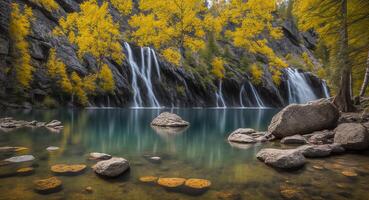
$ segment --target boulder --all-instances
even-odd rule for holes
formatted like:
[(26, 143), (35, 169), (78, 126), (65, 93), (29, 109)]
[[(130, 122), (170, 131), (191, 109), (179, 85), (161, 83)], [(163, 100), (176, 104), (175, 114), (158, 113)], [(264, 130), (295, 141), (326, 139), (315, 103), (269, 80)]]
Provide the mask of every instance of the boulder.
[(279, 149), (266, 148), (259, 151), (256, 156), (259, 160), (263, 161), (266, 164), (276, 168), (285, 169), (294, 169), (302, 167), (305, 164), (306, 160), (305, 158), (300, 151), (293, 149), (291, 149), (283, 150)]
[(369, 134), (366, 128), (362, 125), (358, 123), (344, 123), (340, 125), (334, 130), (335, 134), (334, 139), (334, 143), (341, 144), (344, 149), (348, 150), (363, 150), (368, 148), (369, 146)]
[(334, 143), (332, 144), (328, 144), (328, 145), (331, 149), (331, 154), (340, 154), (345, 152), (345, 150), (342, 146), (341, 144)]
[(89, 154), (89, 159), (92, 160), (107, 160), (112, 158), (112, 156), (108, 154), (95, 152), (93, 152)]
[(286, 107), (272, 118), (272, 120), (268, 128), (268, 132), (272, 134), (277, 138), (281, 138), (298, 134), (307, 134), (312, 132), (331, 128), (335, 126), (339, 117), (339, 112), (333, 104), (326, 100), (318, 100), (316, 101), (310, 102), (307, 104), (292, 104)]
[(189, 122), (185, 121), (179, 116), (173, 113), (165, 112), (163, 112), (152, 121), (151, 124), (152, 126), (171, 127), (181, 127), (188, 126), (189, 124)]
[(115, 177), (120, 175), (124, 172), (130, 168), (129, 163), (126, 159), (117, 157), (114, 157), (108, 160), (100, 161), (97, 163), (92, 167), (95, 173), (96, 173), (103, 176), (111, 177)]
[(240, 128), (234, 131), (229, 135), (228, 140), (229, 142), (244, 143), (255, 143), (257, 142), (251, 134), (255, 133), (257, 132), (253, 129), (247, 128)]
[(59, 179), (55, 177), (50, 177), (52, 178), (43, 179), (34, 181), (35, 189), (35, 191), (44, 194), (46, 194), (60, 191), (62, 188), (62, 181)]
[(332, 150), (332, 148), (328, 145), (305, 145), (297, 148), (297, 150), (301, 152), (305, 157), (310, 158), (326, 157), (330, 155)]
[(281, 141), (282, 144), (306, 144), (307, 142), (305, 138), (303, 136), (299, 135), (294, 135), (292, 136), (284, 137)]
[(52, 165), (51, 170), (52, 172), (58, 175), (76, 175), (81, 173), (85, 170), (87, 166), (83, 164), (76, 164), (72, 165), (62, 164)]
[(333, 142), (334, 134), (335, 134), (334, 131), (328, 130), (325, 130), (321, 131), (316, 131), (308, 135), (310, 135), (310, 136), (308, 140), (309, 143), (314, 144), (328, 144)]
[(21, 156), (17, 156), (9, 158), (4, 160), (6, 162), (12, 163), (16, 163), (27, 162), (35, 160), (35, 157), (31, 155), (23, 155)]

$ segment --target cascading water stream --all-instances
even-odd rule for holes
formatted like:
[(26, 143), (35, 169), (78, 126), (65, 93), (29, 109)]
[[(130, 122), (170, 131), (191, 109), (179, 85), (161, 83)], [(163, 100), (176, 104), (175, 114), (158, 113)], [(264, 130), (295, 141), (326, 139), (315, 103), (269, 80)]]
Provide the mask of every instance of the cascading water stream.
[[(218, 91), (217, 91), (215, 95), (216, 95), (216, 104), (217, 108), (225, 108), (227, 107), (225, 102), (224, 99), (222, 91), (222, 81), (219, 81)], [(219, 105), (221, 104), (221, 106)], [(220, 104), (219, 103), (220, 101)]]
[[(133, 97), (134, 103), (134, 107), (143, 107), (143, 102), (140, 89), (138, 85), (138, 76), (143, 81), (147, 90), (147, 96), (151, 107), (160, 107), (160, 104), (157, 99), (153, 91), (153, 88), (151, 80), (151, 73), (152, 69), (151, 54), (153, 54), (154, 59), (158, 75), (160, 78), (160, 72), (159, 65), (156, 58), (155, 53), (151, 48), (145, 47), (141, 47), (141, 71), (133, 57), (132, 49), (128, 43), (124, 43), (126, 49), (128, 54), (128, 58), (129, 64), (131, 68), (132, 74), (132, 81), (131, 86), (133, 89), (134, 94)], [(146, 51), (146, 57), (144, 56)]]
[(242, 85), (241, 88), (239, 96), (240, 105), (243, 109), (245, 107), (243, 103), (243, 94), (245, 90), (244, 85)]
[(325, 80), (322, 81), (322, 85), (323, 93), (325, 98), (329, 98), (330, 96), (329, 90), (327, 84)]
[(288, 80), (287, 79), (288, 96), (288, 100), (289, 104), (294, 103), (305, 103), (318, 98), (315, 94), (313, 90), (307, 81), (303, 73), (299, 73), (297, 69), (288, 68), (286, 69)]
[(263, 102), (260, 97), (255, 88), (251, 83), (249, 80), (248, 83), (250, 87), (253, 94), (253, 96), (255, 99), (255, 101), (257, 105), (257, 107), (265, 107)]

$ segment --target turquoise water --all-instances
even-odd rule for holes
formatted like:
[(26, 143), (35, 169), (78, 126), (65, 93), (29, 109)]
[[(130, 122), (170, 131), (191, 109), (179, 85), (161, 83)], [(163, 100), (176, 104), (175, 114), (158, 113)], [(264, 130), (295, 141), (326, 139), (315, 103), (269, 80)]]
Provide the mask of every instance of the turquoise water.
[[(37, 159), (32, 163), (0, 167), (0, 199), (140, 199), (223, 199), (228, 193), (239, 199), (282, 199), (281, 190), (287, 189), (295, 192), (296, 198), (309, 199), (368, 199), (366, 193), (369, 188), (369, 154), (337, 156), (322, 160), (318, 159), (310, 160), (306, 167), (296, 172), (279, 172), (256, 160), (255, 155), (260, 148), (268, 146), (280, 147), (278, 142), (265, 144), (233, 146), (227, 142), (228, 134), (239, 127), (247, 127), (262, 131), (266, 130), (271, 118), (279, 110), (273, 109), (179, 109), (167, 110), (145, 109), (88, 109), (86, 110), (22, 111), (3, 113), (2, 116), (11, 116), (17, 119), (45, 121), (56, 119), (64, 123), (63, 133), (52, 133), (45, 129), (22, 129), (5, 133), (0, 131), (0, 146), (23, 146), (31, 149), (21, 154), (33, 154)], [(33, 190), (33, 180), (53, 176), (49, 167), (55, 164), (85, 164), (89, 167), (95, 163), (86, 159), (89, 152), (102, 152), (128, 159), (132, 170), (115, 179), (104, 179), (95, 175), (91, 169), (78, 176), (58, 176), (63, 182), (63, 190), (57, 193), (46, 195), (37, 194)], [(177, 192), (171, 192), (155, 185), (148, 185), (138, 182), (141, 176), (200, 178), (211, 180), (212, 186), (208, 191), (198, 196)], [(190, 127), (172, 132), (167, 130), (155, 129), (150, 126), (150, 121), (163, 111), (172, 111), (191, 123)], [(13, 173), (17, 168), (32, 165), (36, 171), (33, 175), (21, 177)], [(344, 177), (341, 172), (347, 169), (353, 170), (359, 175), (356, 177)], [(160, 164), (150, 162), (145, 156), (158, 156), (163, 159)], [(58, 146), (61, 150), (50, 153), (45, 150), (49, 146)], [(0, 154), (0, 159), (4, 159), (13, 155)], [(89, 193), (84, 190), (89, 186), (93, 188), (93, 192)], [(316, 165), (324, 169), (315, 169)]]

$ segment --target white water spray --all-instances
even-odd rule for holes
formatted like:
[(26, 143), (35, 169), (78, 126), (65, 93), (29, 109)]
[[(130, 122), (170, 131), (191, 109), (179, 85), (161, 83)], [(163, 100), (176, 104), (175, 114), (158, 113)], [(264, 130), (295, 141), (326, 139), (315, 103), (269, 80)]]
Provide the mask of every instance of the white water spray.
[(308, 83), (303, 73), (299, 73), (297, 69), (288, 68), (286, 69), (288, 80), (287, 79), (288, 95), (288, 100), (289, 104), (296, 103), (306, 103), (312, 100), (318, 99), (310, 85)]

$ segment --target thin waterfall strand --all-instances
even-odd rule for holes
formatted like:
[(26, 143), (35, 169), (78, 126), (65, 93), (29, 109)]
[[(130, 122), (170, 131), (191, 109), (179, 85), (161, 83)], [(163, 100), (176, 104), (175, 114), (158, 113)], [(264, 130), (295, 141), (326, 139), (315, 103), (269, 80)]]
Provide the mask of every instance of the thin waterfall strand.
[[(216, 104), (217, 108), (225, 108), (227, 107), (225, 102), (224, 99), (222, 92), (222, 81), (219, 81), (218, 91), (216, 93)], [(220, 107), (219, 103), (220, 101), (221, 105)]]
[(248, 83), (250, 87), (253, 94), (253, 96), (257, 105), (257, 107), (265, 107), (263, 102), (255, 88), (249, 80)]

